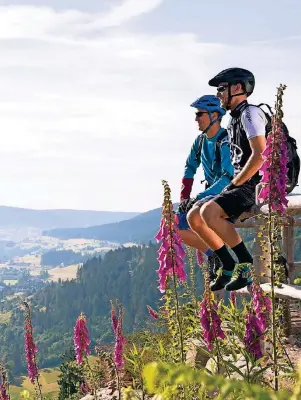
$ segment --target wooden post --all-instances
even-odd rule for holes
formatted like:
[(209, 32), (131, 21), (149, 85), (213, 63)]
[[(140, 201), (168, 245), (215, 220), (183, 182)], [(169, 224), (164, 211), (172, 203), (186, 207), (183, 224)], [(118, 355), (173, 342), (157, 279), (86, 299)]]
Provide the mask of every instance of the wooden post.
[(287, 259), (288, 267), (289, 283), (293, 283), (294, 275), (294, 229), (295, 221), (294, 217), (288, 217), (288, 220), (289, 224), (287, 230), (288, 239), (287, 248)]
[[(285, 255), (287, 262), (288, 274), (287, 283), (293, 283), (294, 267), (294, 217), (288, 215), (287, 220), (287, 224), (283, 225), (282, 236), (282, 251), (283, 255)], [(283, 300), (282, 299), (284, 332), (286, 336), (290, 336), (292, 332), (291, 311), (291, 301), (287, 299)]]

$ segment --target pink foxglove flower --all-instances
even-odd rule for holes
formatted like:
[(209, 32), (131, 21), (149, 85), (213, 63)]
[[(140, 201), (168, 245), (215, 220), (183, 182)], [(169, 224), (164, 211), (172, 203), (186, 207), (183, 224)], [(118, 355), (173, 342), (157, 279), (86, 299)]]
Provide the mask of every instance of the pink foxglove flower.
[(119, 326), (121, 325), (118, 325), (117, 334), (115, 339), (114, 356), (114, 361), (117, 369), (121, 369), (124, 363), (123, 352), (124, 344), (126, 343), (126, 339), (125, 338), (122, 334), (122, 331), (120, 327)]
[(80, 387), (81, 391), (81, 393), (85, 395), (89, 393), (90, 393), (91, 389), (89, 386), (90, 385), (86, 382), (82, 382), (84, 383), (81, 383)]
[(90, 344), (89, 333), (86, 324), (87, 323), (85, 315), (81, 313), (76, 322), (76, 324), (74, 328), (74, 345), (76, 356), (77, 364), (80, 365), (82, 364), (83, 360), (87, 355), (91, 354), (89, 346)]
[(265, 333), (268, 327), (269, 318), (269, 314), (272, 310), (272, 302), (270, 297), (266, 296), (260, 286), (257, 279), (255, 278), (253, 273), (253, 282), (251, 286), (251, 296), (254, 313), (258, 320), (258, 326), (261, 330), (261, 334)]
[(222, 329), (221, 324), (221, 320), (218, 314), (217, 310), (217, 306), (215, 302), (211, 300), (205, 291), (204, 297), (200, 305), (200, 310), (199, 314), (202, 331), (204, 340), (206, 343), (209, 351), (212, 351), (214, 341), (218, 338), (223, 339), (226, 337)]
[(111, 301), (111, 305), (112, 313), (111, 311), (112, 321), (112, 326), (114, 334), (115, 339), (114, 354), (114, 362), (117, 370), (121, 369), (124, 363), (123, 353), (123, 349), (126, 342), (126, 340), (124, 336), (123, 335), (122, 324), (123, 326), (123, 310), (118, 301), (117, 305), (118, 304), (119, 313), (118, 318), (117, 318), (115, 309), (112, 302)]
[(111, 300), (111, 318), (112, 330), (113, 328), (114, 335), (116, 335), (118, 323), (118, 319), (117, 318), (115, 309)]
[(25, 308), (25, 355), (27, 363), (28, 376), (32, 384), (39, 375), (36, 360), (36, 354), (38, 350), (33, 338), (33, 331), (31, 319), (31, 315), (30, 308), (27, 302), (24, 301), (23, 304)]
[(5, 384), (1, 384), (0, 389), (0, 400), (9, 400), (9, 395), (7, 393)]
[(245, 340), (246, 349), (248, 350), (249, 354), (253, 356), (255, 360), (259, 359), (263, 356), (260, 345), (260, 338), (262, 331), (262, 330), (258, 323), (258, 318), (251, 312), (252, 313), (247, 313), (245, 317), (246, 321)]
[(196, 250), (196, 254), (197, 264), (198, 262), (199, 266), (202, 266), (204, 264), (205, 260), (204, 255), (200, 250)]
[(147, 304), (148, 311), (150, 316), (154, 319), (158, 319), (158, 314), (153, 308), (148, 305)]
[(0, 364), (0, 375), (1, 379), (0, 390), (0, 400), (9, 400), (8, 386), (8, 382), (7, 373), (4, 367)]
[(276, 114), (272, 119), (272, 132), (270, 132), (267, 139), (266, 148), (262, 154), (264, 159), (260, 172), (262, 176), (261, 182), (263, 186), (258, 197), (259, 201), (263, 202), (265, 201), (269, 203), (271, 210), (276, 211), (283, 215), (285, 213), (288, 202), (286, 197), (287, 193), (287, 174), (288, 170), (287, 165), (288, 161), (287, 138), (282, 123), (282, 116), (281, 103), (279, 100), (286, 86), (281, 86), (278, 92), (276, 106)]
[(167, 284), (169, 278), (173, 276), (177, 277), (180, 282), (184, 282), (186, 280), (187, 276), (185, 272), (185, 267), (184, 260), (185, 252), (183, 248), (181, 239), (178, 232), (178, 227), (173, 210), (173, 206), (170, 197), (170, 190), (166, 182), (164, 183), (165, 189), (165, 194), (160, 225), (159, 231), (155, 237), (158, 242), (162, 242), (158, 252), (158, 256), (159, 268), (157, 272), (159, 276), (159, 290), (163, 293), (165, 292)]
[(236, 291), (231, 291), (230, 294), (230, 300), (233, 305), (236, 305), (237, 294)]

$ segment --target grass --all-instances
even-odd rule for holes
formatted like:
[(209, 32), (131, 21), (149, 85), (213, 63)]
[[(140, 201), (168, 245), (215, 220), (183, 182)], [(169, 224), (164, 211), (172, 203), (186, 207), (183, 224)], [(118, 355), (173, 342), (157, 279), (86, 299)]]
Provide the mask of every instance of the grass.
[[(42, 391), (47, 397), (47, 399), (56, 399), (59, 391), (59, 387), (57, 383), (58, 377), (61, 372), (57, 369), (44, 369), (46, 370), (41, 370), (40, 375), (40, 382), (42, 386)], [(10, 386), (11, 400), (20, 400), (20, 394), (23, 390), (27, 390), (31, 395), (30, 399), (35, 399), (35, 392), (34, 387), (27, 377), (22, 377), (23, 379), (21, 387), (15, 386), (14, 385)]]
[(10, 321), (11, 316), (11, 312), (7, 312), (5, 313), (0, 313), (0, 324), (8, 324)]

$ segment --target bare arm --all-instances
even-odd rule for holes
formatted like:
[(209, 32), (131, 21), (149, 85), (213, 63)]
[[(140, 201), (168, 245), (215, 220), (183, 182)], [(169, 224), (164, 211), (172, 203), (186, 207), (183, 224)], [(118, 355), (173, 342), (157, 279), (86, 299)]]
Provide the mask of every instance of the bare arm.
[(266, 143), (266, 139), (263, 135), (261, 136), (257, 136), (253, 138), (249, 139), (250, 146), (252, 151), (252, 154), (243, 168), (233, 179), (232, 182), (235, 186), (240, 186), (253, 176), (260, 168), (263, 162), (262, 152), (265, 150)]

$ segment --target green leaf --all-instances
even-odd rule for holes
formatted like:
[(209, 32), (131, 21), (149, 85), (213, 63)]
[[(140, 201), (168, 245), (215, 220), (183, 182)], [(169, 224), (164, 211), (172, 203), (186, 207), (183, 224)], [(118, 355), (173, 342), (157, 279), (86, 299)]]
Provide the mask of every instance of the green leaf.
[(232, 363), (229, 361), (223, 360), (222, 363), (223, 364), (229, 367), (234, 371), (238, 373), (238, 374), (244, 378), (245, 378), (245, 376), (243, 372), (241, 372), (241, 370)]

